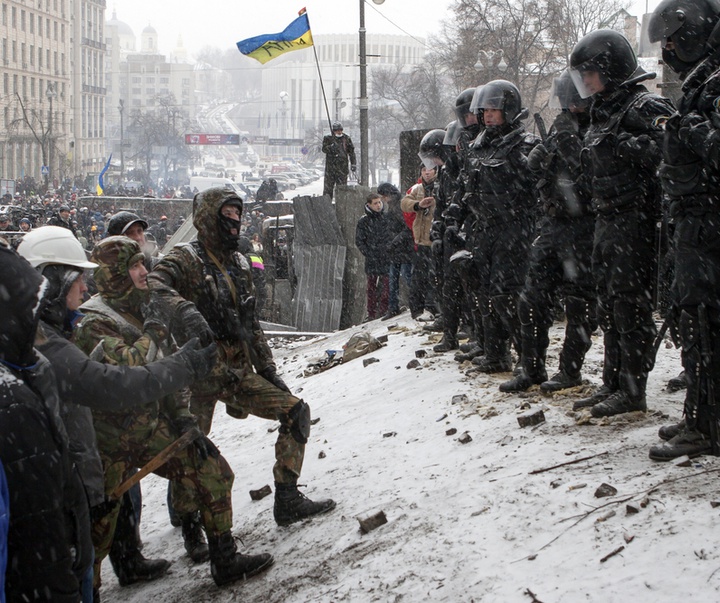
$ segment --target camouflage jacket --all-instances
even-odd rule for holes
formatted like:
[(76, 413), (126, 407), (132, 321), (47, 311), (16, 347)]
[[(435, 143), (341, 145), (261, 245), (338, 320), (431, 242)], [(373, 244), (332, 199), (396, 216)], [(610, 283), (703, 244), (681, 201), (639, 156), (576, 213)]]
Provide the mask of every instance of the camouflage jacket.
[(219, 348), (219, 360), (208, 378), (194, 384), (191, 391), (199, 395), (215, 395), (231, 389), (245, 371), (254, 369), (258, 372), (274, 365), (272, 354), (251, 302), (255, 295), (251, 268), (240, 252), (223, 250), (219, 242), (220, 237), (217, 218), (227, 193), (219, 189), (210, 189), (196, 196), (193, 221), (198, 231), (198, 240), (191, 243), (178, 245), (162, 258), (148, 277), (151, 294), (163, 309), (171, 324), (178, 309), (189, 301), (199, 310), (213, 331)]
[[(99, 293), (80, 307), (85, 316), (73, 335), (74, 342), (92, 359), (114, 365), (141, 366), (161, 355), (153, 339), (143, 331), (143, 319), (140, 306), (148, 297), (148, 293), (135, 288), (126, 269), (138, 258), (134, 248), (126, 237), (112, 237), (103, 241), (95, 250), (92, 257), (99, 265), (94, 274)], [(115, 430), (150, 433), (154, 430), (160, 411), (170, 419), (183, 415), (189, 415), (187, 396), (176, 394), (130, 410), (94, 410), (93, 415), (99, 442)]]

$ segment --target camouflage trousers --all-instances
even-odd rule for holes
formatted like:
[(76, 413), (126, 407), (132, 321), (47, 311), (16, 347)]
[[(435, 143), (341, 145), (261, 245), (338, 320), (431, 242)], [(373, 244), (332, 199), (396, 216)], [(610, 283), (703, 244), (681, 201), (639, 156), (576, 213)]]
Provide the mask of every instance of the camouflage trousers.
[(257, 374), (247, 370), (231, 387), (226, 387), (212, 395), (193, 393), (190, 403), (190, 410), (197, 418), (201, 429), (208, 435), (211, 427), (214, 410), (218, 400), (226, 404), (226, 411), (231, 417), (245, 419), (249, 414), (265, 419), (281, 422), (275, 447), (275, 456), (276, 460), (273, 470), (274, 480), (279, 483), (290, 483), (296, 481), (300, 475), (304, 459), (305, 445), (297, 442), (290, 432), (288, 414), (290, 410), (300, 399), (278, 388)]
[[(231, 493), (234, 475), (224, 457), (201, 459), (192, 443), (155, 471), (156, 475), (168, 479), (184, 493), (176, 502), (176, 510), (181, 514), (200, 510), (202, 524), (208, 535), (219, 535), (232, 529), (232, 510)], [(181, 435), (162, 415), (156, 423), (119, 432), (117, 427), (95, 422), (105, 479), (105, 492), (107, 496), (128, 477), (131, 468), (142, 467)], [(113, 541), (119, 508), (119, 504), (109, 505), (109, 513), (94, 515), (92, 523), (92, 539), (95, 550), (94, 587), (99, 589), (101, 563), (108, 554)]]

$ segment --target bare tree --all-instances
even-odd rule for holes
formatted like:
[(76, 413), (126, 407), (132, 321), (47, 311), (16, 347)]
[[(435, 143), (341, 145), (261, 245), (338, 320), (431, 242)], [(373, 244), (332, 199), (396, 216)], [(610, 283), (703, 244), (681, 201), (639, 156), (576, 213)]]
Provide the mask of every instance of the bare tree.
[[(457, 0), (452, 7), (453, 18), (444, 22), (439, 37), (433, 44), (458, 91), (495, 79), (508, 79), (518, 85), (525, 105), (535, 111), (542, 106), (543, 91), (547, 89), (552, 78), (565, 68), (572, 48), (583, 35), (600, 27), (619, 27), (622, 18), (621, 9), (628, 4), (615, 0)], [(502, 51), (503, 61), (487, 65), (477, 64), (480, 51), (493, 52)]]
[[(46, 115), (42, 108), (42, 103), (39, 103), (39, 107), (28, 107), (20, 95), (16, 92), (16, 101), (20, 109), (21, 116), (11, 120), (8, 126), (8, 139), (13, 142), (23, 142), (28, 143), (33, 141), (37, 143), (41, 151), (42, 162), (43, 166), (49, 166), (49, 158), (51, 154), (51, 145), (54, 145), (50, 121), (51, 117)], [(49, 185), (49, 173), (44, 176), (46, 191)]]

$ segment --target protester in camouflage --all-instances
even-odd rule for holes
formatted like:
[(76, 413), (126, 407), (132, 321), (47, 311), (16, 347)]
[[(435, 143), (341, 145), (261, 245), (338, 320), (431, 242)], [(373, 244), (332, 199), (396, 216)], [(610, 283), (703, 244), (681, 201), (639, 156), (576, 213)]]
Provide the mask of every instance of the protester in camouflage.
[(205, 433), (209, 432), (217, 399), (225, 403), (228, 414), (236, 418), (246, 418), (249, 414), (280, 422), (276, 447), (276, 461), (273, 471), (276, 484), (275, 519), (278, 524), (286, 525), (310, 516), (329, 511), (336, 505), (332, 500), (312, 502), (297, 490), (297, 480), (301, 472), (306, 444), (310, 431), (310, 410), (308, 404), (290, 393), (289, 388), (279, 376), (269, 347), (255, 312), (255, 295), (250, 268), (245, 258), (237, 251), (240, 234), (241, 199), (222, 188), (212, 188), (195, 195), (193, 222), (198, 232), (198, 241), (177, 246), (160, 261), (148, 279), (152, 295), (150, 310), (157, 321), (168, 326), (177, 343), (181, 344), (195, 334), (204, 342), (215, 340), (218, 345), (218, 360), (209, 377), (193, 385), (190, 408)]
[[(143, 264), (144, 257), (137, 243), (126, 237), (113, 236), (103, 240), (95, 248), (91, 259), (99, 265), (94, 274), (99, 293), (81, 307), (86, 316), (76, 331), (76, 342), (87, 354), (111, 364), (137, 366), (152, 360), (164, 335), (162, 326), (150, 320), (143, 323), (142, 305), (147, 301), (147, 271)], [(272, 564), (271, 555), (244, 556), (237, 554), (230, 530), (232, 526), (231, 488), (234, 477), (230, 467), (210, 440), (201, 436), (195, 440), (194, 445), (182, 450), (154, 472), (158, 475), (179, 482), (195, 491), (195, 501), (190, 508), (179, 508), (180, 513), (190, 513), (197, 507), (201, 512), (201, 521), (208, 536), (213, 577), (220, 584), (258, 573)], [(137, 410), (94, 413), (94, 423), (105, 475), (105, 491), (109, 500), (112, 492), (126, 477), (132, 467), (141, 467), (185, 432), (197, 426), (181, 396), (169, 396)], [(117, 517), (117, 506), (111, 502), (105, 507), (106, 515), (93, 517), (93, 540), (95, 547), (95, 589), (100, 587), (100, 566), (111, 545)]]

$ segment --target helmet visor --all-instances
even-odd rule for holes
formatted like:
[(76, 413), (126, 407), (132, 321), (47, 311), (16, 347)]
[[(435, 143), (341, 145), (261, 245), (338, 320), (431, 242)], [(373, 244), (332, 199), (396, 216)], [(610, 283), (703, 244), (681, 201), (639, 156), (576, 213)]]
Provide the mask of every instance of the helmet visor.
[(569, 68), (571, 77), (579, 96), (583, 99), (589, 98), (595, 94), (603, 91), (608, 81), (604, 73), (598, 70), (597, 64), (594, 59), (591, 59), (575, 67)]
[(459, 121), (454, 121), (449, 124), (446, 129), (446, 134), (443, 143), (445, 146), (449, 146), (454, 148), (457, 144), (459, 140), (462, 129), (460, 122)]
[(569, 109), (574, 106), (577, 107), (584, 106), (588, 103), (582, 98), (577, 89), (570, 73), (566, 72), (564, 74), (554, 79), (550, 90), (549, 107), (555, 109)]

